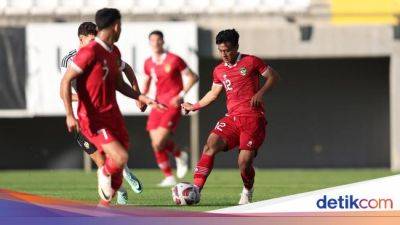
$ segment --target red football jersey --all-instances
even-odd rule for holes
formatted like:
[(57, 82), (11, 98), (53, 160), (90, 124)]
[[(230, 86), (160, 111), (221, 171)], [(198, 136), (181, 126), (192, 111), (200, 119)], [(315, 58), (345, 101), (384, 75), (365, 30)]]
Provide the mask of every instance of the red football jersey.
[(115, 46), (109, 47), (104, 42), (97, 38), (86, 46), (80, 49), (77, 53), (70, 66), (76, 71), (82, 73), (77, 79), (77, 91), (79, 99), (78, 104), (78, 116), (85, 116), (90, 117), (111, 112), (119, 112), (119, 108), (116, 99), (116, 80), (120, 73), (121, 59), (121, 55), (118, 48)]
[(233, 65), (229, 65), (225, 63), (222, 63), (215, 67), (213, 74), (213, 83), (217, 85), (223, 85), (226, 91), (228, 115), (237, 116), (249, 115), (254, 116), (254, 115), (263, 116), (264, 114), (264, 110), (262, 106), (258, 107), (252, 107), (250, 103), (251, 99), (260, 88), (259, 83), (259, 76), (265, 73), (268, 67), (261, 59), (251, 55), (239, 54), (236, 63)]
[(153, 57), (149, 57), (145, 62), (144, 67), (144, 71), (146, 75), (151, 76), (155, 80), (156, 84), (156, 100), (162, 104), (169, 105), (170, 100), (177, 95), (183, 88), (183, 83), (181, 74), (187, 67), (186, 63), (178, 56), (172, 53), (168, 52), (162, 55), (162, 63), (157, 63)]

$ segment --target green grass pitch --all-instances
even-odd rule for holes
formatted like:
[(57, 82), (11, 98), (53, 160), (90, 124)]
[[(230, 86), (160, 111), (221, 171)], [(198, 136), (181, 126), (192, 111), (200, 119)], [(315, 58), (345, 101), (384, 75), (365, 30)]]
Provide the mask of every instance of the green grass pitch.
[[(393, 175), (388, 169), (257, 169), (255, 186), (254, 201), (258, 201), (324, 188), (370, 179)], [(171, 192), (169, 188), (159, 188), (155, 185), (163, 178), (159, 170), (149, 169), (135, 169), (134, 172), (142, 181), (144, 185), (144, 192), (141, 194), (136, 194), (131, 191), (127, 185), (124, 186), (129, 190), (129, 203), (141, 207), (156, 207), (187, 210), (206, 211), (236, 205), (239, 199), (239, 194), (242, 188), (242, 183), (238, 169), (217, 169), (213, 170), (202, 192), (202, 198), (200, 204), (196, 206), (187, 206), (183, 207), (175, 206), (171, 197)], [(46, 196), (96, 203), (98, 199), (97, 190), (96, 175), (94, 172), (87, 174), (78, 170), (23, 170), (19, 171), (0, 171), (0, 188), (8, 189)], [(191, 175), (188, 175), (183, 181), (192, 181)]]

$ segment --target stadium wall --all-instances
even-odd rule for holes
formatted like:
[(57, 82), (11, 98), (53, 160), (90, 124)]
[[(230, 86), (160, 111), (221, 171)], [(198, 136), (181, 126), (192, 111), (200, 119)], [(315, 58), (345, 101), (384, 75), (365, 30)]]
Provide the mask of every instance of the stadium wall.
[(6, 27), (4, 28), (0, 28), (0, 95), (0, 109), (23, 109), (26, 107), (25, 92), (26, 64), (25, 55), (26, 50), (25, 43), (25, 28)]

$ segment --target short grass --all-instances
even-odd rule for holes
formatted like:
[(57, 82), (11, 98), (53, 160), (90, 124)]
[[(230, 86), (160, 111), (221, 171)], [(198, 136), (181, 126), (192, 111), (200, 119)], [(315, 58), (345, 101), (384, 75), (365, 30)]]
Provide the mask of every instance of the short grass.
[[(254, 201), (258, 201), (324, 188), (365, 180), (392, 175), (389, 169), (258, 169), (256, 172), (256, 177)], [(174, 205), (171, 198), (171, 192), (169, 188), (159, 188), (155, 185), (163, 178), (161, 174), (158, 170), (146, 169), (138, 169), (133, 171), (142, 181), (145, 187), (143, 194), (136, 194), (129, 190), (130, 204), (142, 207), (156, 207), (187, 210), (206, 211), (236, 205), (242, 188), (241, 179), (238, 170), (232, 169), (215, 169), (209, 177), (205, 187), (202, 192), (202, 198), (200, 204), (196, 206), (179, 207)], [(15, 190), (40, 195), (66, 199), (71, 199), (94, 203), (98, 201), (97, 190), (96, 176), (94, 172), (89, 174), (76, 170), (22, 170), (18, 171), (0, 171), (0, 188)], [(183, 180), (192, 181), (190, 174)]]

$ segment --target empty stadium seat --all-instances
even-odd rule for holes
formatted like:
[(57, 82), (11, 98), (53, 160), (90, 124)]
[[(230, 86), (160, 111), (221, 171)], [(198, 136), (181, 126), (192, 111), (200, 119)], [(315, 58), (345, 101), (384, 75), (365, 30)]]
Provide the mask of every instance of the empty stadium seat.
[(105, 7), (110, 7), (110, 1), (108, 0), (86, 0), (84, 7), (82, 7), (80, 11), (81, 11), (82, 14), (87, 15), (95, 14), (97, 10), (98, 10)]
[(237, 6), (233, 7), (233, 12), (238, 13), (247, 13), (256, 12), (257, 7), (260, 5), (261, 0), (238, 0), (236, 1), (236, 5)]
[(210, 4), (210, 0), (200, 0), (202, 1), (196, 0), (186, 0), (186, 3), (182, 10), (183, 13), (189, 13), (187, 14), (194, 13), (202, 13), (206, 11)]
[(283, 8), (285, 4), (285, 0), (261, 0), (259, 7), (257, 7), (259, 12), (266, 13), (278, 13), (283, 11)]
[(84, 1), (85, 0), (59, 0), (59, 5), (56, 10), (56, 14), (67, 15), (75, 15), (80, 13), (80, 11), (84, 6), (85, 8)]
[(35, 0), (34, 4), (30, 10), (33, 15), (44, 15), (53, 14), (58, 6), (59, 6), (58, 1), (52, 0)]
[(132, 10), (133, 13), (136, 14), (148, 14), (155, 13), (156, 11), (156, 10), (160, 4), (160, 0), (136, 0), (134, 8)]
[(294, 12), (300, 13), (298, 12), (303, 12), (307, 11), (310, 6), (311, 2), (310, 0), (286, 0), (283, 9), (284, 12)]
[(208, 10), (211, 13), (226, 13), (231, 12), (232, 8), (235, 7), (235, 0), (212, 0), (210, 6)]
[(34, 1), (32, 0), (18, 0), (14, 1), (8, 1), (8, 3), (4, 10), (4, 14), (9, 15), (20, 15), (25, 14), (23, 15), (29, 14), (31, 8), (32, 8)]
[(168, 14), (175, 13), (177, 14), (180, 13), (185, 5), (185, 0), (160, 0), (160, 3), (156, 10), (159, 13), (164, 13)]
[(133, 0), (111, 0), (110, 4), (111, 6), (116, 8), (120, 10), (121, 13), (125, 14), (129, 13), (133, 10), (135, 1)]

